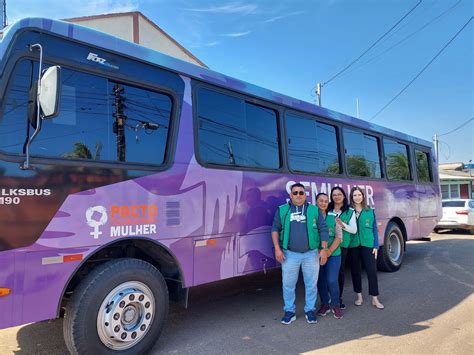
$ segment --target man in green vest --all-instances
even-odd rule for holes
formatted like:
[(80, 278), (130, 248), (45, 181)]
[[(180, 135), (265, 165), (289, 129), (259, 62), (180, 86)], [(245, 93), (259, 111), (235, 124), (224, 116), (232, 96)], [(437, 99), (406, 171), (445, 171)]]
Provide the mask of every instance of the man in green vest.
[[(275, 259), (282, 264), (282, 283), (285, 314), (281, 320), (281, 324), (289, 324), (296, 320), (295, 291), (300, 269), (302, 269), (305, 287), (305, 305), (304, 310), (307, 323), (317, 323), (315, 312), (317, 293), (317, 283), (319, 272), (319, 257), (323, 264), (327, 258), (326, 252), (328, 239), (328, 229), (324, 218), (317, 207), (306, 202), (306, 193), (304, 185), (296, 183), (291, 186), (290, 195), (290, 200), (287, 204), (279, 206), (274, 217), (272, 229), (272, 239), (275, 251)], [(320, 255), (317, 250), (322, 247)]]

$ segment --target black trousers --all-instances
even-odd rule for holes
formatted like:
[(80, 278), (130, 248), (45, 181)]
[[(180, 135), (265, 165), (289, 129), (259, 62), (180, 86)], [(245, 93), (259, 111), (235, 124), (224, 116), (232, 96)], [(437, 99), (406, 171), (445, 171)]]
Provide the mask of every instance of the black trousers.
[(377, 271), (376, 260), (373, 254), (372, 255), (373, 248), (360, 246), (355, 248), (349, 248), (348, 256), (350, 261), (351, 269), (351, 273), (353, 285), (354, 292), (358, 293), (362, 293), (361, 269), (361, 265), (363, 265), (366, 271), (368, 279), (369, 289), (369, 294), (372, 296), (379, 296), (377, 275)]
[(348, 248), (345, 248), (341, 247), (341, 264), (339, 272), (338, 279), (340, 295), (340, 300), (342, 304), (342, 297), (344, 285), (344, 271), (348, 253)]

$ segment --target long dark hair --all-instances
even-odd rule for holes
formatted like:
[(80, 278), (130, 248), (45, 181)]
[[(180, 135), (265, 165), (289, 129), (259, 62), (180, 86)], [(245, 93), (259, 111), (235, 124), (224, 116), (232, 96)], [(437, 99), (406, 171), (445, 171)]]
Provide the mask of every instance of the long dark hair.
[(341, 209), (341, 211), (342, 213), (349, 210), (349, 203), (345, 192), (341, 187), (337, 186), (336, 186), (331, 189), (330, 197), (331, 201), (328, 206), (328, 211), (334, 210), (334, 203), (332, 197), (334, 191), (337, 190), (341, 191), (344, 197), (343, 201), (343, 205)]

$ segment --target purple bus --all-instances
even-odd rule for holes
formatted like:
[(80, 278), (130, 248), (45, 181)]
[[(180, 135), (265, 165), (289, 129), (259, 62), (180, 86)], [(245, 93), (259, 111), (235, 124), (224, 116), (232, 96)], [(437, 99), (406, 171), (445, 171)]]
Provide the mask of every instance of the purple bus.
[(170, 300), (186, 304), (190, 287), (277, 267), (270, 235), (272, 218), (277, 206), (286, 202), (290, 185), (299, 181), (307, 187), (309, 201), (314, 203), (317, 192), (329, 192), (336, 184), (347, 190), (357, 184), (365, 190), (368, 204), (376, 207), (381, 248), (377, 265), (384, 271), (396, 271), (401, 266), (407, 240), (425, 237), (437, 223), (441, 210), (438, 176), (432, 143), (267, 90), (78, 25), (48, 19), (28, 18), (13, 24), (4, 34), (0, 50), (0, 329), (64, 316), (64, 338), (71, 353), (142, 352), (152, 347), (164, 326)]

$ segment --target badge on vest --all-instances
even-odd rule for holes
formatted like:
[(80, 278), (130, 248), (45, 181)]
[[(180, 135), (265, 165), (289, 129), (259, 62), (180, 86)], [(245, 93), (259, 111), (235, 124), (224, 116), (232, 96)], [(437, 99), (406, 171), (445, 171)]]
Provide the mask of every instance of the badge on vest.
[(301, 223), (306, 223), (306, 216), (301, 214), (301, 212), (293, 212), (295, 213), (291, 213), (290, 218), (290, 222), (293, 221), (295, 221)]
[(365, 225), (366, 227), (370, 227), (370, 219), (366, 219), (365, 221)]

